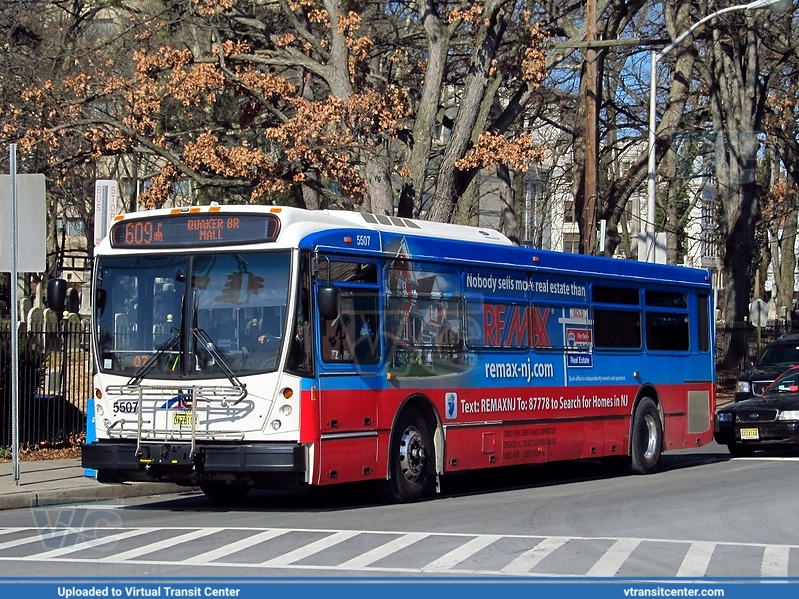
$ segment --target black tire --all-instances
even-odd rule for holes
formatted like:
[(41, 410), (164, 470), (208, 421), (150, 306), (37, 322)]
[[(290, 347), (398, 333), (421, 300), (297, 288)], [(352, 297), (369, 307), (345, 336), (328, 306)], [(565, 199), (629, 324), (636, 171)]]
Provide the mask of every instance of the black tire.
[(633, 418), (630, 453), (627, 460), (629, 474), (646, 474), (657, 468), (660, 462), (663, 442), (663, 431), (659, 413), (657, 406), (652, 398), (643, 398), (636, 408)]
[(221, 505), (235, 503), (242, 500), (248, 493), (251, 487), (241, 484), (207, 483), (201, 483), (200, 488), (205, 495), (213, 502)]
[(433, 465), (433, 447), (426, 423), (416, 409), (405, 409), (401, 415), (393, 432), (390, 450), (390, 467), (389, 478), (378, 482), (378, 490), (384, 499), (393, 503), (409, 503), (417, 501), (424, 495), (432, 479)]
[(734, 457), (751, 457), (754, 453), (754, 449), (750, 446), (740, 444), (736, 443), (731, 443), (727, 445), (729, 453)]
[(99, 483), (108, 484), (117, 484), (121, 482), (116, 471), (98, 470), (96, 475), (96, 479)]

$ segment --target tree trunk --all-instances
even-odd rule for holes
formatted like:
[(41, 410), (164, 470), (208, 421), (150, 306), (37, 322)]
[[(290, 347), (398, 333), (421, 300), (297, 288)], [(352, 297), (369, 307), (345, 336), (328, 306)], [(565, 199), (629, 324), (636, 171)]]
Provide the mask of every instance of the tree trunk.
[(457, 202), (465, 187), (455, 163), (467, 153), (471, 143), (475, 125), (478, 119), (490, 78), (490, 71), (506, 25), (506, 15), (500, 10), (506, 2), (498, 0), (494, 2), (487, 2), (484, 8), (485, 23), (481, 28), (476, 41), (469, 72), (466, 78), (454, 126), (443, 155), (436, 186), (436, 190), (429, 210), (426, 216), (427, 220), (451, 223)]
[(514, 192), (512, 184), (512, 174), (507, 165), (500, 165), (497, 169), (501, 215), (500, 220), (500, 229), (503, 233), (517, 244), (519, 243), (519, 226), (516, 214), (514, 202)]
[[(730, 39), (714, 39), (709, 63), (703, 73), (712, 80), (713, 85), (709, 85), (716, 146), (715, 157), (718, 197), (721, 207), (720, 231), (723, 239), (723, 274), (724, 322), (729, 324), (742, 322), (747, 315), (750, 301), (750, 274), (755, 251), (755, 238), (756, 226), (760, 218), (760, 189), (756, 181), (756, 165), (759, 146), (757, 135), (762, 117), (761, 90), (758, 84), (759, 67), (757, 39), (753, 28), (743, 29), (742, 35), (731, 34)], [(746, 354), (746, 347), (740, 341), (730, 343), (721, 362), (726, 366), (736, 366)]]
[(425, 71), (424, 82), (417, 108), (412, 134), (411, 146), (407, 163), (408, 174), (403, 182), (400, 192), (397, 215), (416, 218), (422, 209), (428, 165), (440, 102), (443, 78), (446, 71), (449, 48), (449, 30), (444, 26), (433, 5), (429, 0), (421, 0), (419, 13), (423, 15), (423, 26), (427, 39), (429, 57)]

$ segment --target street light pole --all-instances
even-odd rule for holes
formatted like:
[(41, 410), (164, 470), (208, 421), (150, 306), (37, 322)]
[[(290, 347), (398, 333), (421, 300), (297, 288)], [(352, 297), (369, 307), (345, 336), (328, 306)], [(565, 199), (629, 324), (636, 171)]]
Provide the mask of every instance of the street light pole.
[[(646, 254), (644, 261), (655, 262), (655, 228), (656, 194), (655, 178), (656, 172), (656, 154), (655, 150), (656, 138), (656, 69), (658, 62), (697, 29), (709, 21), (719, 16), (730, 12), (742, 10), (754, 10), (770, 7), (779, 3), (784, 3), (785, 0), (756, 0), (750, 3), (723, 8), (708, 15), (698, 21), (677, 37), (674, 41), (658, 52), (653, 50), (651, 54), (649, 121), (648, 142), (648, 173), (647, 204), (646, 239)], [(641, 255), (638, 260), (642, 260)]]

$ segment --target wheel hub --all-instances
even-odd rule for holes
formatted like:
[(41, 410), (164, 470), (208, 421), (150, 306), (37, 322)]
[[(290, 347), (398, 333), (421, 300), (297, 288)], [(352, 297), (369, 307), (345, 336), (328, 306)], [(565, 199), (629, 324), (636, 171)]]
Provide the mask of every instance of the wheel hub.
[(650, 459), (655, 455), (657, 442), (657, 433), (656, 424), (653, 417), (651, 415), (647, 415), (644, 420), (644, 435), (642, 435), (642, 446), (644, 450), (644, 455), (646, 459)]
[(403, 433), (400, 442), (400, 468), (405, 478), (409, 481), (416, 481), (423, 471), (426, 455), (425, 449), (421, 435), (416, 427), (410, 426)]

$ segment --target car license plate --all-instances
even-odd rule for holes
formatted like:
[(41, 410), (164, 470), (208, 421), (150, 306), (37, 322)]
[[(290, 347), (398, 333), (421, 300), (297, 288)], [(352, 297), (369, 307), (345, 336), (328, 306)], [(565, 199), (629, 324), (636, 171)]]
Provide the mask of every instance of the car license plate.
[(187, 427), (191, 426), (191, 413), (173, 413), (173, 425), (179, 427)]
[(759, 440), (759, 432), (758, 428), (741, 428), (740, 431), (740, 436), (741, 440)]

